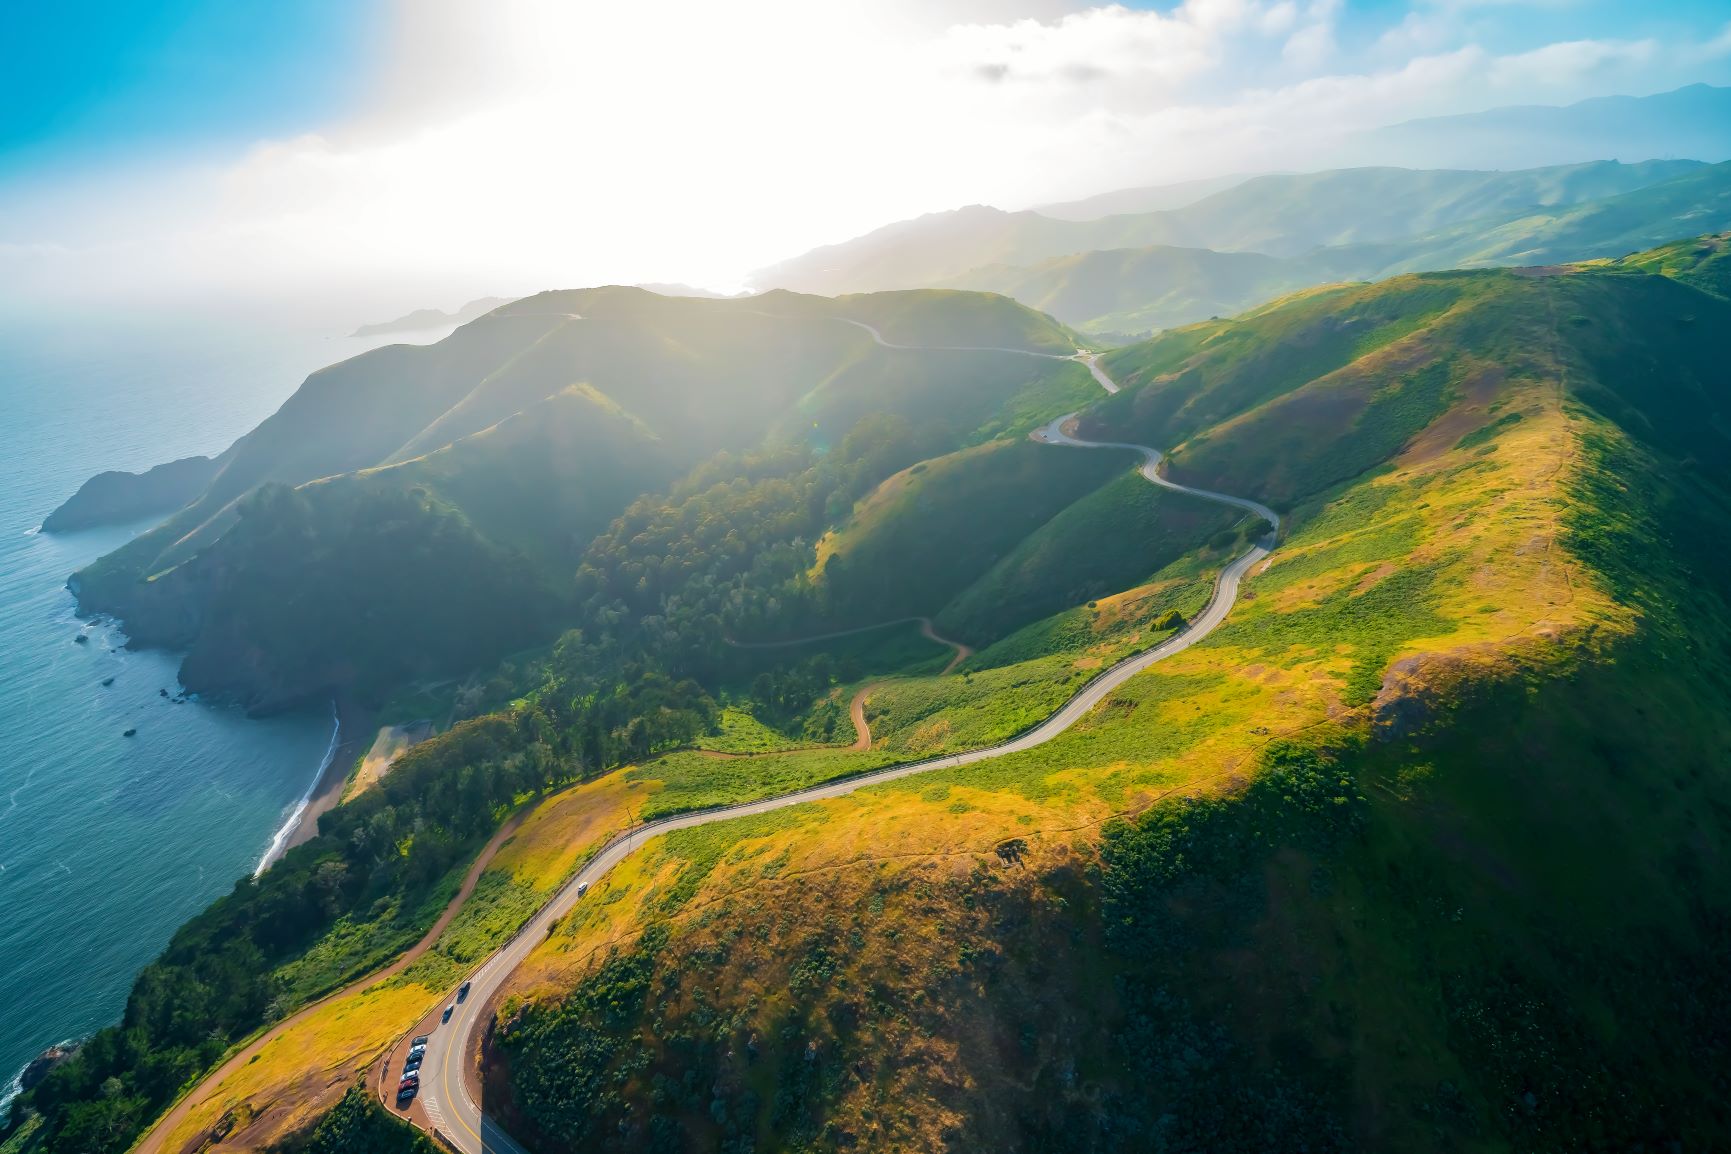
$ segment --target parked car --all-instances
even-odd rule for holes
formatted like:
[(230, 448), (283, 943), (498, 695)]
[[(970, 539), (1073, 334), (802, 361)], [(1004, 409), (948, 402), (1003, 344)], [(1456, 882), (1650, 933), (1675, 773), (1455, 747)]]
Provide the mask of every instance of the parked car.
[(456, 1002), (460, 1004), (465, 1001), (469, 993), (471, 986), (471, 981), (465, 981), (460, 987), (457, 993)]
[(430, 1035), (421, 1035), (413, 1038), (411, 1044), (411, 1049), (415, 1048), (424, 1049), (430, 1041)]
[(413, 1098), (418, 1091), (419, 1080), (417, 1075), (410, 1075), (404, 1077), (399, 1084), (397, 1095), (399, 1103)]
[(412, 1045), (408, 1056), (412, 1058), (419, 1058), (425, 1054), (427, 1047), (424, 1043), (422, 1044), (416, 1044)]
[(441, 1019), (441, 1023), (448, 1023), (455, 1009), (455, 1002), (445, 1007)]
[(417, 1073), (420, 1066), (424, 1059), (424, 1051), (419, 1052), (412, 1052), (405, 1061), (404, 1069), (405, 1075), (409, 1073)]

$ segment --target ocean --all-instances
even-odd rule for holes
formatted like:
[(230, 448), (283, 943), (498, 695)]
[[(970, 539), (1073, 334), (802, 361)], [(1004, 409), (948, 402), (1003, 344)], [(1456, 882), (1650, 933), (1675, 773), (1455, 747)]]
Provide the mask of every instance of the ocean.
[(182, 923), (251, 873), (305, 796), (331, 746), (334, 726), (328, 706), (261, 721), (197, 700), (176, 705), (178, 654), (124, 651), (124, 634), (114, 624), (78, 620), (66, 577), (147, 525), (48, 536), (35, 527), (88, 476), (105, 469), (139, 470), (177, 457), (218, 452), (277, 408), (311, 370), (393, 340), (432, 341), (445, 331), (364, 340), (254, 328), (180, 332), (105, 320), (102, 325), (0, 327), (0, 915), (0, 1110), (16, 1090), (16, 1073), (48, 1045), (81, 1037), (120, 1019), (131, 982)]

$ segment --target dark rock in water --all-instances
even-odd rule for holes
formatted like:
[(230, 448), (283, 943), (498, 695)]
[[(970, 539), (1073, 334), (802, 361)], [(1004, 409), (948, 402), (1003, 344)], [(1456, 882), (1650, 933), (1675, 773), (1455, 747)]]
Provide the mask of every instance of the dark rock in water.
[(123, 736), (129, 738), (135, 736), (137, 732), (137, 728), (130, 728), (124, 731)]
[(49, 1047), (25, 1067), (19, 1078), (19, 1083), (22, 1090), (28, 1091), (43, 1081), (53, 1069), (73, 1057), (79, 1047), (74, 1044), (63, 1044)]
[(88, 644), (89, 639), (87, 635), (79, 634), (74, 639), (74, 644)]
[(112, 685), (115, 679), (114, 677), (110, 677), (103, 680), (101, 684), (104, 688)]

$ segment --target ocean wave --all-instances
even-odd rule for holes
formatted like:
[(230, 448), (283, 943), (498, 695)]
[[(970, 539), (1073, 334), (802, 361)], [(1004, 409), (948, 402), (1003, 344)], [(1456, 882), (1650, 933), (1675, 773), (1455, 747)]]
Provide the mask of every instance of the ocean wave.
[(3, 1116), (10, 1106), (11, 1102), (22, 1092), (22, 1075), (29, 1064), (27, 1063), (21, 1067), (4, 1089), (0, 1089), (0, 1116)]
[[(34, 1060), (34, 1058), (21, 1066), (4, 1089), (0, 1089), (0, 1117), (4, 1117), (11, 1103), (23, 1091), (22, 1077)], [(68, 1039), (57, 1044), (57, 1048), (68, 1049), (81, 1044), (80, 1040)]]
[(290, 813), (283, 825), (278, 829), (255, 869), (253, 876), (258, 878), (285, 851), (288, 843), (306, 810), (324, 775), (334, 759), (340, 743), (341, 734), (340, 715), (333, 700), (333, 732), (329, 746), (311, 782)]

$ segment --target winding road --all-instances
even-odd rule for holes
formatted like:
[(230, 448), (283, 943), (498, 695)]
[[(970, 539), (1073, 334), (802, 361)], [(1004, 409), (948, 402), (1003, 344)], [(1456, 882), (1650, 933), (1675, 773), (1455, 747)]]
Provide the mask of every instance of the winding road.
[[(1062, 447), (1127, 450), (1142, 455), (1141, 475), (1159, 486), (1244, 509), (1269, 523), (1268, 534), (1221, 570), (1207, 605), (1179, 633), (1100, 672), (1050, 717), (1011, 739), (983, 748), (874, 770), (778, 796), (724, 808), (688, 813), (644, 823), (611, 840), (505, 945), (471, 977), (468, 997), (453, 1009), (449, 1023), (439, 1023), (437, 1014), (413, 1032), (432, 1034), (422, 1068), (422, 1083), (417, 1110), (440, 1136), (465, 1154), (523, 1151), (476, 1103), (478, 1052), (490, 1021), (489, 1004), (504, 982), (592, 886), (649, 839), (673, 831), (843, 796), (862, 788), (942, 768), (959, 767), (1028, 750), (1064, 733), (1126, 682), (1154, 664), (1198, 643), (1224, 621), (1235, 602), (1241, 579), (1276, 545), (1280, 518), (1266, 505), (1244, 498), (1183, 486), (1159, 474), (1160, 452), (1139, 444), (1085, 441), (1066, 431), (1078, 415), (1072, 412), (1030, 434), (1038, 442)], [(1069, 357), (1020, 349), (971, 347), (966, 351), (993, 351), (1083, 363), (1106, 392), (1119, 391), (1091, 354), (1079, 352)], [(390, 1088), (400, 1064), (401, 1045), (390, 1054), (378, 1076), (381, 1098), (392, 1105)], [(887, 348), (919, 348), (890, 343), (870, 324), (849, 320)]]

